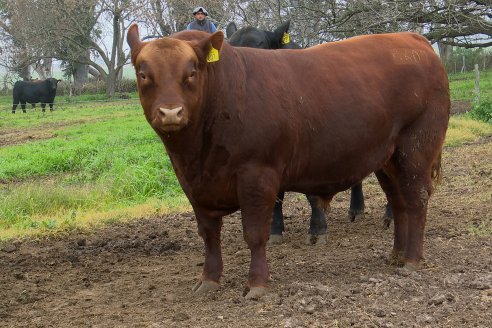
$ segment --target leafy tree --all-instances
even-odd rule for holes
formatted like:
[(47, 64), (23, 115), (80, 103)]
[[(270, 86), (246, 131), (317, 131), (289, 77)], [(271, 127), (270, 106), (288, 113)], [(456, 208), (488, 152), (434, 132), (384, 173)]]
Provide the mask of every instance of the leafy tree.
[(124, 51), (124, 38), (126, 30), (131, 21), (134, 8), (138, 6), (138, 1), (126, 0), (17, 0), (7, 3), (9, 18), (8, 24), (0, 25), (13, 38), (12, 58), (23, 58), (20, 53), (25, 54), (26, 62), (30, 64), (50, 58), (55, 58), (63, 61), (65, 70), (69, 73), (76, 74), (79, 70), (91, 68), (106, 82), (106, 90), (108, 97), (114, 96), (117, 84), (121, 77), (123, 68), (129, 57)]

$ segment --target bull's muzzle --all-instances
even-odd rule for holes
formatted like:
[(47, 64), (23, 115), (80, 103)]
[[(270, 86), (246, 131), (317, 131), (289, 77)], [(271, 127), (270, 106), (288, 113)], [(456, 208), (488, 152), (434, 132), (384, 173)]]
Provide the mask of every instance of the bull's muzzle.
[(173, 131), (178, 131), (186, 125), (187, 121), (184, 115), (183, 107), (181, 105), (180, 107), (170, 108), (161, 107), (158, 109), (161, 126), (163, 130), (168, 132)]

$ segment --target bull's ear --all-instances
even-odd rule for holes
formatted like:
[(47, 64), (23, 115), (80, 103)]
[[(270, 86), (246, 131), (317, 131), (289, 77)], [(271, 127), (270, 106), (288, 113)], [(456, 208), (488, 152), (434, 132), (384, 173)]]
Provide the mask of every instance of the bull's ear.
[(277, 33), (281, 33), (282, 35), (285, 31), (286, 34), (289, 30), (290, 24), (290, 20), (287, 20), (287, 21), (280, 25), (275, 31)]
[(144, 43), (140, 41), (140, 38), (137, 24), (132, 24), (129, 29), (127, 35), (127, 43), (129, 44), (131, 51), (131, 59), (133, 64), (135, 65), (135, 61), (137, 56), (141, 49), (143, 44)]
[(220, 48), (221, 50), (224, 39), (224, 35), (222, 31), (218, 31), (211, 35), (210, 41), (213, 47), (218, 50), (220, 51)]
[(288, 33), (288, 32), (290, 25), (290, 20), (288, 20), (282, 24), (274, 31), (275, 37), (275, 39), (280, 41), (284, 35), (284, 33)]
[(138, 26), (137, 24), (133, 24), (129, 27), (127, 35), (127, 42), (129, 45), (132, 51), (133, 51), (133, 49), (137, 48), (140, 43), (141, 43), (139, 35)]
[(234, 22), (230, 22), (227, 26), (226, 31), (226, 36), (229, 40), (233, 34), (237, 31), (237, 27), (235, 23)]
[[(198, 42), (194, 47), (196, 52), (198, 56), (202, 62), (209, 61), (207, 62), (218, 61), (218, 53), (221, 49), (223, 44), (224, 39), (224, 35), (222, 31), (218, 31)], [(213, 55), (214, 59), (212, 60), (206, 59), (211, 55), (211, 51), (215, 51), (217, 56)]]

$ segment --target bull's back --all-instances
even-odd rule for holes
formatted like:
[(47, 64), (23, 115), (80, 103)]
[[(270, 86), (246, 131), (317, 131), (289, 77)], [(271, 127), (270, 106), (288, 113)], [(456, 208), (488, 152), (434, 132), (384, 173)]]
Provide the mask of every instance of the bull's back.
[(47, 102), (51, 102), (54, 97), (54, 93), (50, 92), (49, 87), (45, 81), (17, 81), (14, 85), (13, 92), (14, 102), (25, 102), (30, 103)]
[[(284, 160), (288, 163), (284, 169), (284, 182), (288, 185), (303, 181), (302, 175), (318, 176), (321, 185), (323, 180), (336, 181), (338, 176), (352, 175), (354, 183), (380, 167), (389, 157), (401, 130), (429, 110), (435, 110), (437, 116), (447, 117), (449, 110), (449, 93), (447, 77), (438, 57), (425, 39), (413, 33), (392, 34), (358, 37), (345, 41), (326, 44), (302, 50), (261, 51), (249, 50), (245, 60), (247, 69), (246, 88), (251, 95), (261, 95), (248, 98), (248, 109), (259, 108), (249, 112), (252, 125), (263, 125), (263, 131), (268, 131), (269, 136), (262, 135), (264, 140), (270, 137), (282, 139)], [(428, 108), (431, 98), (434, 105), (437, 99), (443, 104), (438, 108)], [(260, 90), (264, 85), (268, 85), (268, 90)], [(295, 186), (300, 192), (303, 186)], [(258, 116), (266, 118), (259, 122)], [(365, 158), (365, 163), (360, 163), (361, 158)]]

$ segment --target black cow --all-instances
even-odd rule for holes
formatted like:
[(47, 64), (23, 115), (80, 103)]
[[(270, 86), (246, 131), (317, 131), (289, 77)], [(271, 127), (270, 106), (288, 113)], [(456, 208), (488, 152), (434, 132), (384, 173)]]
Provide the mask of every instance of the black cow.
[(250, 26), (242, 28), (238, 30), (234, 22), (229, 23), (226, 29), (226, 34), (230, 44), (234, 46), (268, 49), (300, 49), (301, 47), (296, 43), (291, 41), (288, 32), (291, 21), (287, 21), (282, 24), (273, 32), (263, 30)]
[(57, 84), (60, 80), (53, 78), (49, 78), (45, 80), (22, 81), (18, 81), (14, 84), (13, 93), (13, 102), (12, 113), (15, 113), (17, 107), (20, 102), (23, 113), (26, 113), (26, 103), (30, 103), (34, 107), (36, 103), (41, 103), (42, 111), (45, 112), (46, 104), (49, 104), (50, 111), (53, 111), (53, 104), (55, 96), (56, 96)]
[[(299, 45), (291, 41), (288, 32), (290, 25), (290, 21), (286, 21), (278, 27), (273, 32), (263, 30), (250, 26), (242, 28), (238, 30), (234, 22), (229, 23), (226, 29), (226, 33), (229, 43), (233, 46), (269, 49), (301, 49)], [(306, 195), (308, 201), (312, 210), (309, 232), (308, 243), (324, 243), (326, 240), (327, 228), (326, 217), (324, 209), (318, 204), (317, 197)], [(282, 233), (285, 231), (282, 207), (284, 196), (284, 192), (280, 192), (277, 197), (273, 213), (273, 218), (270, 231), (270, 243), (282, 243)], [(363, 217), (365, 207), (362, 187), (362, 183), (358, 183), (351, 188), (351, 196), (350, 205), (348, 213), (351, 221)], [(391, 207), (387, 205), (384, 217), (384, 227), (388, 228), (392, 219), (392, 214)]]

